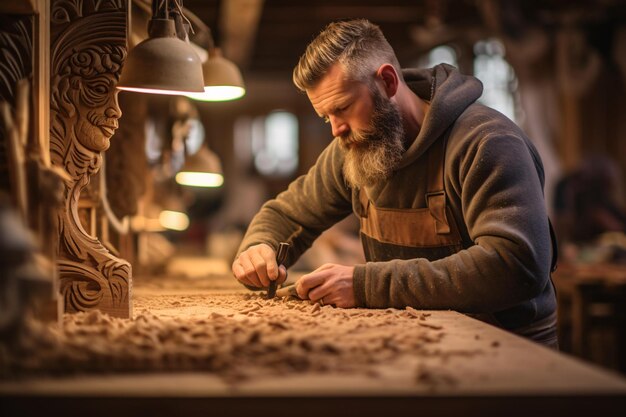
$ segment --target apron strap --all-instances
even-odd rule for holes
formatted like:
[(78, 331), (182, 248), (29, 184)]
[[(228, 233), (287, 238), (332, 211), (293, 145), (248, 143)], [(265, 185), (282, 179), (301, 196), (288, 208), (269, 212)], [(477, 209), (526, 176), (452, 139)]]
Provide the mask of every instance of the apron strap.
[[(434, 221), (435, 230), (437, 234), (450, 234), (451, 230), (447, 216), (446, 203), (446, 196), (444, 188), (444, 177), (445, 147), (447, 139), (446, 134), (432, 145), (428, 152), (427, 192), (425, 196), (426, 203), (430, 214)], [(369, 209), (370, 201), (368, 196), (364, 188), (360, 188), (358, 192), (362, 212), (360, 217), (367, 217)]]
[(363, 218), (367, 218), (368, 217), (370, 201), (368, 196), (364, 188), (365, 187), (360, 187), (358, 191), (359, 195), (359, 201), (361, 208), (361, 212), (359, 213), (359, 217)]
[(433, 143), (428, 152), (428, 171), (427, 175), (428, 181), (428, 186), (425, 198), (429, 211), (435, 222), (435, 229), (438, 234), (447, 234), (451, 231), (447, 217), (446, 202), (446, 196), (444, 186), (444, 177), (445, 149), (447, 138), (447, 133)]

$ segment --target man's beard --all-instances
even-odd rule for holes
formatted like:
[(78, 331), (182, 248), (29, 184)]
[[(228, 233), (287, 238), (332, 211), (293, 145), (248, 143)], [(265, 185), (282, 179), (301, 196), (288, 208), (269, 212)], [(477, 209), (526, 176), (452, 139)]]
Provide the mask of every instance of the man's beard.
[(343, 169), (344, 176), (349, 185), (354, 188), (359, 188), (372, 185), (388, 178), (398, 166), (405, 150), (403, 141), (405, 132), (402, 122), (402, 118), (397, 105), (389, 100), (385, 99), (379, 91), (373, 90), (373, 113), (370, 125), (366, 130), (358, 131), (352, 131), (339, 139), (340, 146), (346, 151)]

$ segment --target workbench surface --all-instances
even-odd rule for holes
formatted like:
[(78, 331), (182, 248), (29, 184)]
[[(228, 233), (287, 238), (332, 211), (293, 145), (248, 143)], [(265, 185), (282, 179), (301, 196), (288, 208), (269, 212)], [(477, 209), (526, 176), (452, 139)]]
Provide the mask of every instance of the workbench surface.
[[(336, 309), (329, 306), (320, 307), (300, 301), (265, 300), (261, 294), (250, 294), (237, 286), (221, 285), (173, 285), (171, 280), (162, 285), (137, 285), (135, 292), (135, 317), (148, 317), (173, 329), (202, 328), (205, 335), (224, 328), (222, 348), (232, 367), (216, 367), (214, 355), (211, 367), (200, 361), (147, 371), (137, 366), (129, 374), (112, 358), (111, 372), (88, 372), (50, 377), (38, 375), (0, 381), (1, 415), (33, 415), (44, 409), (86, 415), (137, 415), (149, 412), (153, 415), (273, 415), (404, 415), (541, 415), (626, 415), (626, 380), (618, 375), (549, 349), (454, 311)], [(100, 343), (94, 332), (89, 344)], [(295, 345), (289, 350), (283, 347), (286, 342)], [(135, 327), (125, 327), (128, 334)]]

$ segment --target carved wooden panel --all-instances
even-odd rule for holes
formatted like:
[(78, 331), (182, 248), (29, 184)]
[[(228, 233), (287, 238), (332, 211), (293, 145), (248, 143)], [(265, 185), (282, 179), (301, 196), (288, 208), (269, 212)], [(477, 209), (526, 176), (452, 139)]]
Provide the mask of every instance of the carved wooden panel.
[[(32, 31), (33, 17), (21, 15), (2, 15), (0, 17), (0, 100), (8, 103), (13, 107), (18, 80), (32, 77)], [(9, 164), (7, 131), (4, 123), (0, 123), (0, 189), (11, 195), (11, 170)]]
[(98, 172), (102, 163), (102, 153), (107, 150), (121, 114), (115, 89), (127, 51), (127, 19), (128, 5), (126, 0), (51, 0), (51, 114), (50, 146), (52, 162), (66, 171), (70, 177), (65, 183), (65, 210), (60, 216), (59, 272), (61, 283), (61, 290), (67, 312), (85, 311), (96, 308), (115, 316), (126, 317), (131, 316), (131, 267), (129, 263), (111, 254), (96, 237), (89, 234), (80, 222), (79, 201), (92, 176)]

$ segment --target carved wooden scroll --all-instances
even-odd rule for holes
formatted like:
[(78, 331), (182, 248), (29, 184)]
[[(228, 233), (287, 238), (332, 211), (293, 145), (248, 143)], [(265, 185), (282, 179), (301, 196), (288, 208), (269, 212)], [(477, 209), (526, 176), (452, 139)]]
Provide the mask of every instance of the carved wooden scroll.
[(62, 295), (67, 312), (85, 311), (96, 308), (115, 316), (131, 317), (131, 267), (129, 263), (112, 255), (97, 238), (86, 231), (80, 219), (79, 204), (82, 192), (89, 183), (91, 177), (99, 171), (102, 163), (102, 154), (109, 146), (109, 141), (117, 128), (121, 112), (118, 104), (116, 86), (127, 51), (127, 20), (128, 4), (126, 0), (51, 0), (51, 114), (50, 147), (52, 163), (61, 167), (70, 175), (65, 184), (65, 211), (59, 216), (60, 226), (59, 269)]

